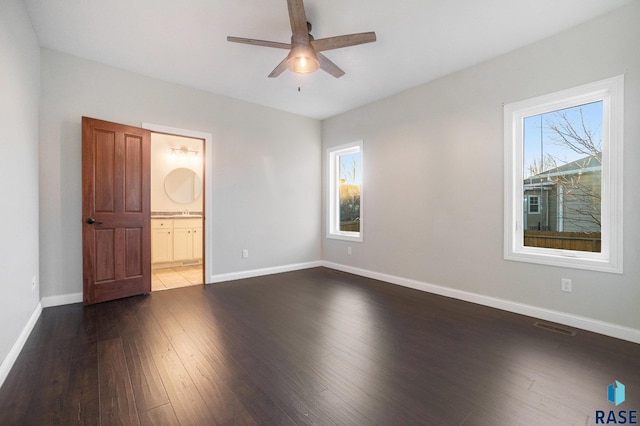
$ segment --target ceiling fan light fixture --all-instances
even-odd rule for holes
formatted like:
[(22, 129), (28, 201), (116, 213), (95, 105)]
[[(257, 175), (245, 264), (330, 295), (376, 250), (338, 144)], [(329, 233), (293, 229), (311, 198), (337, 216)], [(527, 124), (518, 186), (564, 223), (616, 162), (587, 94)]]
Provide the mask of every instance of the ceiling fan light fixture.
[(298, 73), (308, 73), (316, 71), (320, 66), (317, 56), (313, 50), (303, 46), (300, 48), (294, 48), (291, 52), (286, 62), (288, 70)]

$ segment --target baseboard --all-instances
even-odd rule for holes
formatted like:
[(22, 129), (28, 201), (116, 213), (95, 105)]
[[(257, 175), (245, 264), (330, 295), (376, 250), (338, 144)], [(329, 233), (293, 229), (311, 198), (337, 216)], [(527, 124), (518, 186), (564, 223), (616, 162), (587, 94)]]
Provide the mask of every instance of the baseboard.
[(0, 387), (2, 386), (13, 366), (26, 342), (37, 321), (39, 318), (42, 311), (42, 304), (40, 301), (36, 306), (33, 312), (25, 326), (7, 355), (0, 365)]
[(217, 283), (242, 279), (274, 274), (293, 271), (323, 266), (325, 262), (321, 261), (311, 261), (313, 262), (308, 262), (265, 268), (214, 275), (210, 276), (208, 283)]
[[(414, 280), (326, 261), (313, 261), (301, 263), (214, 275), (210, 276), (209, 283), (217, 283), (274, 274), (322, 266), (414, 289), (470, 302), (565, 325), (640, 344), (640, 330), (616, 324), (590, 318), (507, 300)], [(46, 297), (42, 298), (39, 308), (49, 307), (82, 302), (82, 292), (63, 295)]]
[(81, 303), (83, 300), (82, 296), (82, 292), (77, 292), (79, 293), (74, 293), (54, 296), (44, 297), (40, 300), (43, 308), (58, 306), (76, 303)]
[[(254, 277), (274, 274), (323, 266), (323, 261), (308, 262), (265, 268), (222, 274), (212, 275), (207, 283), (216, 283)], [(44, 308), (82, 302), (82, 292), (74, 293), (54, 296), (44, 297), (41, 300), (42, 307)]]
[(414, 289), (457, 299), (495, 308), (557, 323), (601, 334), (635, 343), (640, 343), (640, 330), (620, 325), (585, 317), (493, 297), (423, 282), (353, 267), (325, 261), (321, 263), (325, 267), (366, 277)]

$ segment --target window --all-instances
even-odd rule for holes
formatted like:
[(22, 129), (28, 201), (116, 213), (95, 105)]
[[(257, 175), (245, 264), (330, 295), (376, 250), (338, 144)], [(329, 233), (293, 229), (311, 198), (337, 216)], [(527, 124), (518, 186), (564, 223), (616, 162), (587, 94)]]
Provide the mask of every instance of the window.
[(363, 187), (362, 183), (363, 169), (363, 156), (362, 141), (328, 149), (329, 181), (328, 185), (329, 189), (327, 237), (352, 241), (362, 241), (363, 227)]
[(609, 272), (622, 273), (622, 193), (623, 77), (619, 76), (559, 92), (506, 105), (504, 109), (505, 139), (505, 259)]
[(535, 195), (529, 195), (528, 198), (529, 203), (528, 206), (528, 210), (529, 214), (537, 214), (541, 211), (539, 209), (540, 205), (539, 203), (540, 197)]

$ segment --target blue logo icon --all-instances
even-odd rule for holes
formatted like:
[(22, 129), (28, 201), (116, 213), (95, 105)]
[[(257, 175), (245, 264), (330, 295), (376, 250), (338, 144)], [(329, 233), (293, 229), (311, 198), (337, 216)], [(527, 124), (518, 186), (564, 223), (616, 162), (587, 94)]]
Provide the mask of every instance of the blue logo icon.
[(608, 386), (608, 400), (613, 403), (617, 406), (625, 401), (625, 385), (620, 382), (616, 380), (615, 383)]

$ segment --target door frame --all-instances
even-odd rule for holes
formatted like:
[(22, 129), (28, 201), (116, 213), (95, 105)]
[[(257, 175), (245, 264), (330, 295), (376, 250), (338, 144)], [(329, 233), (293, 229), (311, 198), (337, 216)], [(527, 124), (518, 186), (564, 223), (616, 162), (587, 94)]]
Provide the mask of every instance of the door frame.
[(212, 248), (212, 241), (209, 237), (213, 232), (212, 228), (213, 224), (211, 217), (213, 209), (213, 204), (211, 195), (212, 181), (210, 168), (213, 160), (213, 139), (211, 133), (197, 131), (172, 127), (150, 123), (142, 123), (141, 128), (149, 130), (153, 133), (160, 133), (203, 140), (204, 151), (203, 172), (204, 183), (203, 187), (204, 203), (203, 225), (204, 233), (204, 253), (203, 266), (204, 284), (211, 282), (213, 261)]

